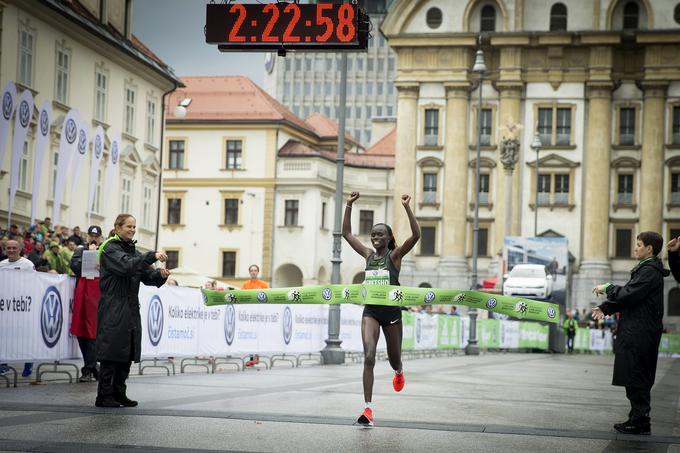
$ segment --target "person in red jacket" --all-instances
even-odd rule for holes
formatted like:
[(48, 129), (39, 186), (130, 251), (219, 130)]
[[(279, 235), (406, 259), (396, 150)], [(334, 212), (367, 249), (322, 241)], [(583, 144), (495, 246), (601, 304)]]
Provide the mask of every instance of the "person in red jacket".
[(98, 370), (96, 366), (96, 351), (97, 313), (100, 296), (100, 277), (88, 278), (82, 276), (82, 258), (84, 250), (97, 251), (101, 243), (102, 231), (99, 226), (93, 225), (88, 228), (88, 242), (75, 250), (69, 264), (77, 279), (75, 293), (70, 333), (77, 337), (84, 364), (79, 382), (91, 382), (98, 379)]

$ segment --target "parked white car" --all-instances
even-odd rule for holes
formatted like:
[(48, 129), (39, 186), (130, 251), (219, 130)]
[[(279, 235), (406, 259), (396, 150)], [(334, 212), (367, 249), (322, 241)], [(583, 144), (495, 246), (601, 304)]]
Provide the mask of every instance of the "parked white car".
[(546, 272), (545, 266), (538, 264), (518, 264), (513, 267), (510, 273), (504, 276), (503, 295), (542, 299), (546, 299), (550, 298), (552, 291), (553, 279), (551, 275)]

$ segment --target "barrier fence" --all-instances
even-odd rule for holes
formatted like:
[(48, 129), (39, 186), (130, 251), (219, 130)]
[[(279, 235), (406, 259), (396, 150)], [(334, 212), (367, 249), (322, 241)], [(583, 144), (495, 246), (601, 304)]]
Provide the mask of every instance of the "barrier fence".
[[(181, 357), (235, 356), (252, 353), (265, 354), (293, 354), (315, 353), (323, 349), (327, 337), (328, 305), (244, 304), (205, 306), (199, 289), (168, 286), (159, 288), (142, 286), (139, 293), (142, 328), (142, 358)], [(0, 362), (19, 361), (40, 361), (51, 362), (80, 358), (76, 340), (69, 333), (75, 279), (67, 276), (26, 271), (0, 270)], [(469, 322), (468, 318), (439, 314), (414, 313), (404, 311), (402, 320), (404, 327), (403, 350), (450, 350), (463, 348), (468, 342)], [(529, 349), (548, 350), (549, 325), (534, 322), (490, 319), (477, 319), (477, 334), (479, 347), (489, 349)], [(362, 351), (360, 327), (363, 306), (344, 304), (341, 308), (340, 337), (343, 349), (350, 351)], [(612, 342), (609, 331), (582, 329), (577, 330), (575, 348), (582, 351), (610, 351)], [(680, 335), (665, 335), (659, 352), (680, 354)], [(380, 336), (379, 349), (385, 350), (384, 339)]]

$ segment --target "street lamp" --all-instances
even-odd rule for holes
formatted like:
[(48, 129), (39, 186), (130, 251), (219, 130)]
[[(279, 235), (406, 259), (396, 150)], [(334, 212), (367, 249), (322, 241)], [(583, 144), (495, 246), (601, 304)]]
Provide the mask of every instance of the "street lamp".
[[(479, 103), (477, 119), (477, 127), (475, 187), (474, 212), (473, 233), (472, 262), (472, 289), (477, 290), (478, 270), (478, 250), (479, 220), (478, 215), (479, 207), (481, 148), (482, 122), (482, 94), (484, 75), (487, 69), (485, 64), (483, 51), (479, 48), (476, 53), (475, 62), (471, 72), (479, 73)], [(477, 311), (474, 307), (469, 310), (470, 328), (468, 343), (465, 349), (465, 355), (479, 355), (479, 349), (477, 344), (476, 331), (476, 323)]]
[(539, 133), (536, 132), (532, 143), (530, 146), (536, 153), (536, 182), (535, 203), (534, 236), (535, 238), (537, 235), (538, 210), (539, 194), (539, 152), (542, 145)]

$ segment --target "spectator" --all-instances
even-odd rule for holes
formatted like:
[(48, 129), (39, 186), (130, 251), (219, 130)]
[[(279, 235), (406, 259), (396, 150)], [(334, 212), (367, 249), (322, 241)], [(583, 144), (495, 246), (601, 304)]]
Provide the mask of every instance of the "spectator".
[(258, 265), (253, 264), (249, 266), (248, 272), (249, 270), (250, 279), (245, 281), (240, 289), (246, 290), (255, 289), (265, 289), (270, 287), (265, 281), (258, 279), (258, 275), (260, 270)]
[(448, 314), (452, 316), (460, 316), (460, 314), (457, 310), (457, 306), (453, 305), (451, 305), (450, 310)]
[(575, 335), (578, 328), (578, 322), (574, 318), (572, 310), (567, 310), (567, 319), (564, 320), (563, 326), (567, 340), (567, 348), (569, 353), (573, 353)]
[(216, 290), (217, 287), (216, 282), (215, 280), (208, 280), (205, 284), (205, 289), (214, 290)]
[[(70, 260), (70, 269), (77, 278), (73, 308), (72, 320), (70, 332), (77, 337), (78, 342), (84, 362), (79, 382), (91, 382), (98, 379), (99, 374), (96, 364), (96, 348), (97, 314), (100, 297), (100, 277), (88, 278), (82, 276), (82, 259), (85, 248), (81, 246), (76, 249)], [(87, 251), (96, 251), (100, 248), (102, 231), (99, 226), (93, 225), (88, 228), (88, 236)], [(70, 239), (68, 243), (75, 243)]]
[[(20, 256), (21, 243), (16, 240), (11, 239), (6, 241), (5, 249), (6, 247), (7, 258), (1, 261), (0, 262), (0, 270), (8, 269), (22, 271), (34, 270), (34, 264), (29, 260)], [(32, 373), (33, 363), (28, 362), (24, 364), (24, 368), (22, 374), (23, 377), (29, 377)], [(7, 370), (6, 364), (2, 364), (0, 367), (0, 372), (6, 372)]]
[(31, 232), (30, 231), (26, 231), (23, 236), (23, 250), (24, 256), (27, 256), (32, 250), (34, 246), (35, 242), (35, 241)]
[(7, 241), (10, 239), (7, 236), (3, 235), (0, 239), (0, 261), (4, 260), (8, 258), (8, 255), (5, 253)]
[(126, 383), (132, 361), (140, 362), (142, 329), (138, 295), (140, 283), (159, 287), (164, 284), (170, 273), (167, 269), (154, 269), (150, 266), (157, 261), (166, 262), (167, 256), (163, 253), (151, 251), (142, 255), (136, 249), (133, 239), (136, 232), (136, 219), (129, 214), (119, 214), (115, 222), (115, 235), (101, 245), (99, 250), (101, 279), (100, 283), (101, 295), (98, 314), (96, 354), (101, 364), (96, 402), (96, 407), (133, 407), (139, 404), (126, 396)]
[(43, 238), (44, 238), (48, 235), (50, 235), (54, 232), (51, 228), (51, 218), (49, 217), (45, 217), (44, 221), (39, 223), (38, 227), (38, 231), (41, 233)]
[(28, 255), (28, 259), (33, 263), (36, 269), (46, 267), (49, 269), (49, 265), (47, 261), (44, 257), (45, 248), (43, 242), (36, 242), (32, 250)]
[(49, 265), (50, 270), (53, 270), (57, 273), (62, 274), (66, 274), (68, 270), (68, 262), (65, 261), (60, 253), (61, 247), (57, 241), (51, 241), (49, 244), (49, 249), (44, 253), (44, 257), (47, 261)]
[(68, 239), (70, 242), (71, 240), (75, 242), (76, 246), (80, 246), (84, 243), (79, 226), (75, 226), (72, 231), (73, 233)]
[[(76, 242), (70, 239), (66, 242), (66, 246), (61, 248), (59, 252), (60, 257), (62, 261), (69, 264), (76, 248)], [(71, 276), (75, 275), (71, 268), (67, 266), (67, 274)]]
[(16, 224), (12, 224), (9, 229), (8, 234), (9, 237), (14, 239), (15, 238), (19, 236), (21, 236), (21, 234)]

